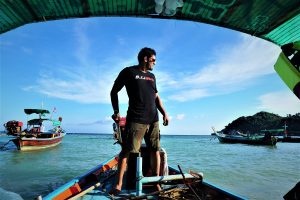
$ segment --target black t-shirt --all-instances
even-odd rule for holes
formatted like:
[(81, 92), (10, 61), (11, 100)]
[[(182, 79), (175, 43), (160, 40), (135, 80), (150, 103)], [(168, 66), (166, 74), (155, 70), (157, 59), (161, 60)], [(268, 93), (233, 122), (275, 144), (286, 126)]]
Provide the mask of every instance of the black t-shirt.
[(133, 122), (145, 124), (149, 124), (158, 121), (158, 114), (156, 104), (155, 102), (157, 90), (156, 85), (156, 80), (154, 74), (147, 72), (145, 73), (138, 69), (138, 66), (134, 66), (130, 67), (127, 67), (122, 70), (115, 81), (115, 86), (120, 89), (125, 85), (129, 99), (129, 105), (127, 113), (127, 120)]

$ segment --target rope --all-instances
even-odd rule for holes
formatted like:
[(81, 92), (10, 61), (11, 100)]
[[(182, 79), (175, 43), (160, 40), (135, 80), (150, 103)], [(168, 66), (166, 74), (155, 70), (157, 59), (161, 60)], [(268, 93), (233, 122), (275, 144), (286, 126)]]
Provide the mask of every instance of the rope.
[(6, 143), (0, 147), (0, 150), (3, 151), (8, 150), (8, 148), (6, 147), (4, 147), (12, 141), (12, 139), (10, 140)]

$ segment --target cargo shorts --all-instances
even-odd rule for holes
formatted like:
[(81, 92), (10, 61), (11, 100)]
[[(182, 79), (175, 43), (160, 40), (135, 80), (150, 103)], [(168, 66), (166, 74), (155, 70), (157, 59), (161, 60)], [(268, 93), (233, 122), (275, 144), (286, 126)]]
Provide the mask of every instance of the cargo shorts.
[(123, 153), (139, 153), (143, 138), (145, 139), (145, 142), (148, 148), (152, 151), (159, 151), (160, 147), (160, 136), (159, 123), (158, 121), (151, 124), (143, 124), (131, 122), (126, 124), (125, 137), (126, 137), (124, 143), (123, 149), (125, 152)]

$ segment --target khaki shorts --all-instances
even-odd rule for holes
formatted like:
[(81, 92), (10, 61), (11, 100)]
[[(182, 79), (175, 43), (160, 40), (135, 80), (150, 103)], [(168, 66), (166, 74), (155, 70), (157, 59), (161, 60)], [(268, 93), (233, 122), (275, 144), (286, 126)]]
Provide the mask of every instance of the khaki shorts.
[(143, 138), (145, 139), (145, 142), (148, 148), (152, 151), (158, 151), (160, 148), (160, 137), (159, 122), (154, 122), (156, 123), (150, 124), (130, 123), (126, 124), (125, 137), (123, 141), (124, 143), (123, 150), (127, 153), (131, 152), (132, 153), (139, 153)]

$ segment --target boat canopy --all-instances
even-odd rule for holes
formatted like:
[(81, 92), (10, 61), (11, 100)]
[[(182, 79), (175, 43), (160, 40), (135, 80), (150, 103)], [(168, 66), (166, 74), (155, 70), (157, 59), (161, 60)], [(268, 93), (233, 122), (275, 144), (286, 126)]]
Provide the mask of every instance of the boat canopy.
[(61, 126), (61, 121), (57, 120), (55, 120), (44, 118), (35, 118), (37, 119), (32, 119), (27, 122), (27, 125), (41, 125), (44, 121), (48, 121), (52, 122), (52, 125), (56, 127)]
[(3, 33), (26, 24), (38, 22), (71, 18), (96, 17), (108, 17), (112, 16), (125, 17), (141, 17), (182, 20), (186, 20), (211, 24), (239, 31), (270, 41), (280, 46), (298, 41), (300, 41), (300, 0), (278, 0), (274, 1), (268, 0), (180, 0), (26, 0), (0, 0), (0, 33)]
[(41, 125), (43, 121), (50, 120), (48, 119), (40, 118), (42, 119), (32, 119), (27, 122), (27, 125)]
[(43, 109), (24, 109), (24, 111), (25, 113), (30, 115), (31, 114), (39, 114), (43, 115), (46, 114), (50, 114), (50, 111)]

